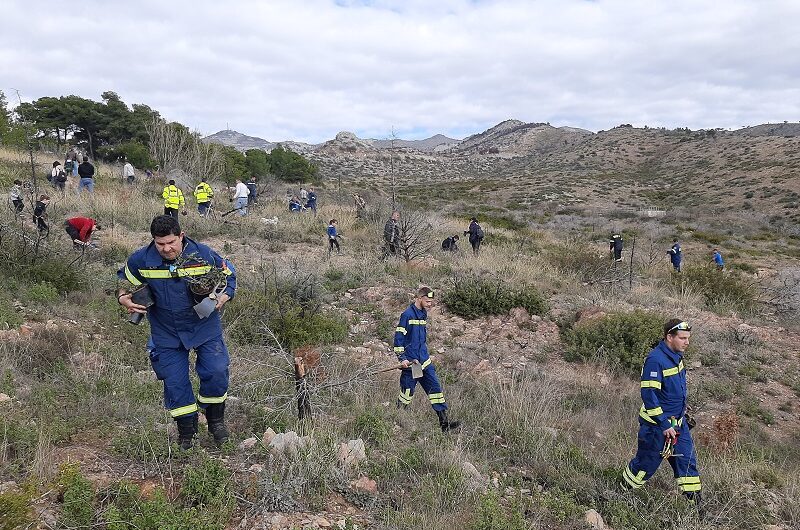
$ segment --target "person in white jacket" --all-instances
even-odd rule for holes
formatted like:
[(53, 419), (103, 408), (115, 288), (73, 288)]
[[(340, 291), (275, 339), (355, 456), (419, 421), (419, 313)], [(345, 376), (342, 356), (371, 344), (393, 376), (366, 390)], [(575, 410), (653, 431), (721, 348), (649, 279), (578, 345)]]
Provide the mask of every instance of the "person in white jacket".
[(123, 167), (123, 178), (126, 183), (131, 184), (135, 181), (135, 170), (132, 164), (126, 159), (125, 163)]
[(241, 217), (247, 215), (247, 208), (248, 198), (250, 191), (246, 185), (241, 181), (243, 180), (237, 178), (236, 185), (233, 189), (233, 195), (234, 205)]

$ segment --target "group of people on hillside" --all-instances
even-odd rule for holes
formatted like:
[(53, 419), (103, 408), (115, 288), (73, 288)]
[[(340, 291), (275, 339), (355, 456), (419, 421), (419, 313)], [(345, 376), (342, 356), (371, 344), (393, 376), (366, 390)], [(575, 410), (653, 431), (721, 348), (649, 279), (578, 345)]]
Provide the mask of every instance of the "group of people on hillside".
[(316, 217), (317, 209), (317, 195), (312, 186), (309, 186), (308, 191), (302, 185), (298, 194), (294, 194), (291, 189), (287, 191), (288, 205), (289, 211), (293, 213), (299, 213), (304, 211), (311, 210)]
[[(218, 445), (227, 442), (231, 437), (225, 420), (229, 383), (229, 354), (222, 332), (220, 311), (235, 295), (237, 287), (236, 270), (232, 263), (207, 246), (188, 238), (175, 217), (161, 216), (154, 218), (150, 227), (151, 242), (133, 253), (116, 275), (125, 285), (116, 290), (117, 302), (131, 314), (147, 315), (151, 328), (148, 352), (153, 371), (163, 383), (164, 405), (177, 426), (177, 441), (181, 450), (191, 450), (199, 433), (199, 413), (205, 416), (209, 434)], [(702, 485), (691, 430), (695, 423), (687, 412), (686, 370), (683, 356), (688, 347), (692, 328), (689, 323), (680, 319), (670, 319), (664, 324), (661, 339), (648, 354), (641, 369), (640, 392), (642, 404), (638, 411), (637, 453), (618, 475), (620, 488), (625, 491), (643, 487), (665, 460), (670, 464), (679, 491), (699, 509)], [(396, 399), (396, 407), (403, 412), (411, 406), (418, 383), (426, 394), (443, 434), (461, 429), (461, 422), (450, 420), (448, 402), (427, 346), (427, 329), (435, 299), (434, 289), (422, 285), (415, 291), (412, 302), (402, 312), (394, 331), (393, 349), (398, 361), (400, 391)], [(212, 297), (192, 293), (187, 279), (200, 265), (226, 272), (224, 289)], [(197, 357), (195, 365), (200, 386), (196, 394), (190, 375), (190, 352), (193, 348)], [(198, 313), (195, 307), (210, 300), (211, 313)], [(135, 296), (144, 289), (150, 302), (140, 303)], [(329, 226), (335, 229), (336, 219), (331, 219)], [(179, 263), (181, 256), (190, 257)]]
[(66, 185), (70, 176), (79, 177), (77, 188), (77, 194), (80, 196), (83, 189), (87, 189), (89, 193), (93, 193), (94, 189), (95, 166), (89, 161), (89, 156), (83, 156), (83, 161), (78, 163), (78, 155), (73, 152), (68, 153), (63, 168), (60, 161), (54, 161), (51, 169), (46, 178), (53, 188), (61, 192), (63, 198), (66, 192)]
[[(252, 176), (247, 183), (237, 178), (235, 185), (229, 188), (231, 201), (234, 203), (234, 207), (229, 213), (236, 211), (239, 216), (247, 216), (249, 207), (257, 202), (258, 192), (256, 177)], [(174, 179), (170, 179), (162, 191), (162, 197), (164, 201), (164, 215), (177, 217), (179, 213), (186, 214), (184, 194)], [(204, 217), (208, 215), (212, 207), (212, 202), (215, 196), (213, 188), (203, 179), (199, 182), (193, 189), (193, 195), (197, 204), (198, 213)]]
[[(398, 256), (402, 253), (403, 231), (400, 221), (400, 211), (394, 210), (384, 226), (384, 243), (382, 259), (392, 256)], [(481, 244), (485, 236), (483, 229), (478, 222), (477, 217), (472, 217), (467, 230), (464, 230), (463, 235), (467, 236), (474, 254), (478, 255)], [(445, 252), (458, 252), (458, 247), (459, 235), (448, 236), (441, 244), (441, 250)]]
[[(669, 257), (672, 266), (675, 272), (679, 273), (682, 271), (683, 257), (683, 251), (677, 238), (674, 238), (671, 246), (666, 253)], [(609, 241), (609, 250), (615, 263), (620, 261), (621, 263), (624, 243), (622, 235), (617, 232), (613, 232)], [(715, 248), (712, 251), (712, 260), (716, 268), (720, 271), (724, 271), (724, 260), (719, 249)]]

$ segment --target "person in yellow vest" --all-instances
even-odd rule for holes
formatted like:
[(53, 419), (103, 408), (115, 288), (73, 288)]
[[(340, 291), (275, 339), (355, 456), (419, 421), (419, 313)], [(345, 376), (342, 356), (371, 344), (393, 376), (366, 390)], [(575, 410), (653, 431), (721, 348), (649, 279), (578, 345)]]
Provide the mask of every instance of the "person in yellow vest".
[(186, 214), (185, 207), (185, 200), (182, 191), (175, 185), (175, 181), (171, 179), (166, 187), (163, 189), (162, 196), (164, 200), (164, 215), (168, 215), (177, 218), (178, 216), (178, 211), (183, 207), (183, 214)]
[(195, 188), (193, 193), (197, 203), (198, 211), (201, 216), (206, 216), (211, 205), (211, 200), (213, 199), (214, 195), (213, 189), (202, 179)]

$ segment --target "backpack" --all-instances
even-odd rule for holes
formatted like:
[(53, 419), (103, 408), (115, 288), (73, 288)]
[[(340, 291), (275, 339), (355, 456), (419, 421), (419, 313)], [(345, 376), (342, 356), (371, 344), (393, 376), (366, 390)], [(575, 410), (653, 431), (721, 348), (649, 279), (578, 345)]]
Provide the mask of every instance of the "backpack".
[(477, 225), (476, 231), (475, 232), (475, 236), (480, 240), (484, 239), (485, 235), (484, 231), (480, 225)]
[(55, 182), (62, 183), (67, 181), (67, 177), (64, 171), (60, 170), (55, 178)]
[(73, 170), (73, 166), (74, 162), (71, 160), (66, 160), (64, 166), (64, 171), (70, 172)]

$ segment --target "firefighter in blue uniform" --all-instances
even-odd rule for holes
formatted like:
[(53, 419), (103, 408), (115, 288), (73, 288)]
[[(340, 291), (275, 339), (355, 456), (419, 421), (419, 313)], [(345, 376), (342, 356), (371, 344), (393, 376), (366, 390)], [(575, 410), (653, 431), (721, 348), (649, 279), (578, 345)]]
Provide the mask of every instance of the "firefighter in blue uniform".
[[(153, 305), (147, 307), (131, 301), (131, 293), (124, 289), (117, 290), (118, 302), (131, 313), (146, 313), (151, 326), (151, 336), (148, 342), (150, 361), (158, 379), (164, 381), (164, 398), (165, 406), (177, 424), (181, 449), (190, 449), (197, 431), (197, 411), (203, 411), (208, 422), (208, 429), (217, 443), (226, 442), (229, 436), (224, 421), (225, 404), (229, 380), (229, 354), (223, 339), (219, 309), (234, 296), (236, 285), (235, 271), (230, 263), (208, 247), (185, 236), (176, 218), (169, 216), (157, 216), (151, 223), (152, 242), (132, 254), (117, 275), (135, 287), (146, 285), (152, 294)], [(201, 319), (192, 307), (201, 300), (191, 292), (186, 277), (206, 275), (213, 267), (221, 269), (228, 278), (223, 292), (216, 297), (216, 307), (208, 317)], [(196, 370), (200, 380), (198, 397), (194, 394), (189, 373), (189, 352), (192, 348), (197, 353)], [(175, 265), (178, 256), (190, 257)]]
[[(461, 425), (459, 421), (450, 422), (447, 415), (448, 407), (435, 368), (429, 356), (426, 341), (427, 314), (434, 304), (434, 292), (428, 287), (421, 287), (417, 292), (414, 301), (401, 315), (394, 337), (394, 350), (402, 366), (400, 385), (401, 390), (397, 403), (398, 408), (406, 408), (412, 401), (415, 388), (418, 381), (428, 396), (431, 405), (438, 417), (441, 428), (443, 432), (455, 429)], [(412, 364), (421, 365), (415, 369), (422, 371), (422, 377), (415, 380), (412, 369)]]
[(680, 491), (691, 501), (699, 506), (701, 482), (697, 466), (695, 449), (686, 415), (687, 387), (683, 355), (688, 346), (691, 329), (688, 323), (673, 318), (664, 325), (664, 338), (648, 355), (643, 366), (640, 386), (643, 403), (639, 412), (638, 450), (635, 457), (623, 471), (621, 486), (627, 490), (641, 487), (656, 471), (664, 459), (668, 460)]
[(613, 253), (613, 257), (615, 262), (622, 262), (623, 241), (622, 236), (618, 233), (614, 233), (611, 237), (609, 244), (609, 250)]
[(681, 272), (682, 254), (681, 247), (677, 239), (674, 239), (671, 248), (666, 252), (669, 254), (671, 262), (673, 267), (676, 272)]

